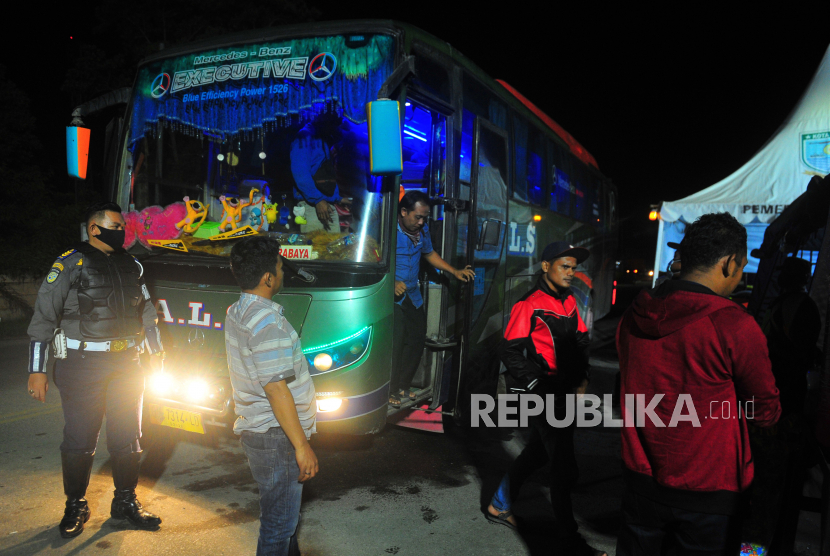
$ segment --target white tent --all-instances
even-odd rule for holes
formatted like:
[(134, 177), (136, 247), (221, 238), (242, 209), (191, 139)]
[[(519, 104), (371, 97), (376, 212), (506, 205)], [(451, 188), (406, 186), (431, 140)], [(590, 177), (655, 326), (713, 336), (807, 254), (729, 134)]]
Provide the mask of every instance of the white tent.
[[(665, 270), (673, 257), (675, 251), (667, 246), (667, 241), (681, 242), (686, 224), (694, 222), (701, 215), (714, 212), (730, 212), (747, 228), (749, 250), (760, 247), (766, 227), (788, 205), (804, 192), (812, 176), (823, 176), (830, 172), (830, 47), (828, 49), (813, 80), (789, 117), (770, 140), (747, 162), (733, 174), (709, 187), (683, 199), (662, 203), (655, 261), (655, 279), (659, 270)], [(746, 272), (756, 272), (758, 260), (751, 257)]]

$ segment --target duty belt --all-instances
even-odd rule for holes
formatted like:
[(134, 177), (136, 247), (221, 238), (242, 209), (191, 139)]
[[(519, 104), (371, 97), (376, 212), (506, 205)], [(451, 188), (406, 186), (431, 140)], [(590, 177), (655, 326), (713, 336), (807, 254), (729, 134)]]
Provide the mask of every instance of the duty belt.
[(105, 342), (83, 342), (72, 339), (67, 339), (67, 348), (77, 350), (101, 352), (121, 352), (131, 348), (135, 348), (138, 344), (134, 339), (103, 341)]

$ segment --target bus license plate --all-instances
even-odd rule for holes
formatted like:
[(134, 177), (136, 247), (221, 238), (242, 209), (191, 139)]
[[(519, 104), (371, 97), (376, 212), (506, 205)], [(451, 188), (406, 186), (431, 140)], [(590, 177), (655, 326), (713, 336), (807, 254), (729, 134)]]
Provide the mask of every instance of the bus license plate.
[(163, 426), (184, 430), (201, 434), (205, 434), (201, 415), (200, 413), (162, 406), (161, 409), (161, 415), (157, 415), (152, 421)]

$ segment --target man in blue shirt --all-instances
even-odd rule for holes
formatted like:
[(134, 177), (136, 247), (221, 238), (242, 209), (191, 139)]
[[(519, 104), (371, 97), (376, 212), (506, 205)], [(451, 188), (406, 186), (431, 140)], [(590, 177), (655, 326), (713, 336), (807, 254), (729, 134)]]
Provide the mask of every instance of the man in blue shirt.
[(337, 151), (344, 146), (345, 136), (348, 132), (348, 125), (337, 114), (328, 112), (322, 114), (301, 129), (292, 143), (290, 152), (291, 168), (295, 183), (294, 196), (299, 207), (306, 207), (304, 217), (308, 223), (300, 225), (302, 233), (323, 229), (332, 232), (340, 233), (339, 217), (335, 205), (347, 205), (352, 201), (342, 196), (337, 174), (345, 174), (344, 169), (337, 167)]
[(421, 257), (437, 269), (449, 272), (461, 281), (467, 282), (476, 276), (469, 265), (462, 270), (457, 270), (434, 251), (426, 222), (429, 216), (430, 208), (428, 195), (418, 191), (410, 191), (405, 194), (399, 204), (397, 236), (395, 297), (393, 343), (393, 364), (391, 374), (389, 405), (399, 408), (403, 400), (414, 400), (417, 396), (409, 391), (410, 384), (420, 362), (425, 343), (426, 327), (426, 318), (419, 286), (418, 277)]

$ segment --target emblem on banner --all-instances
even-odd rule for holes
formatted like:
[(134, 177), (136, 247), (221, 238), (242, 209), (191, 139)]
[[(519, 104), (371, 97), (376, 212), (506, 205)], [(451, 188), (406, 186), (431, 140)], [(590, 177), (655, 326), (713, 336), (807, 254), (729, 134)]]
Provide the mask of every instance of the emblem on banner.
[(217, 241), (240, 238), (253, 235), (257, 235), (258, 232), (250, 226), (246, 226), (241, 228), (220, 234), (209, 237), (210, 241)]
[(162, 240), (152, 239), (147, 241), (152, 245), (181, 252), (189, 252), (185, 244), (182, 240)]
[(170, 88), (171, 80), (170, 75), (166, 73), (160, 73), (154, 80), (151, 85), (150, 92), (151, 96), (156, 99), (160, 98), (166, 94)]
[(317, 55), (310, 61), (308, 73), (312, 80), (317, 81), (324, 81), (330, 78), (334, 73), (337, 65), (337, 61), (334, 55), (328, 52), (324, 52)]
[(810, 168), (816, 170), (825, 174), (830, 173), (830, 131), (825, 132), (805, 134), (801, 134), (801, 152), (802, 162)]

